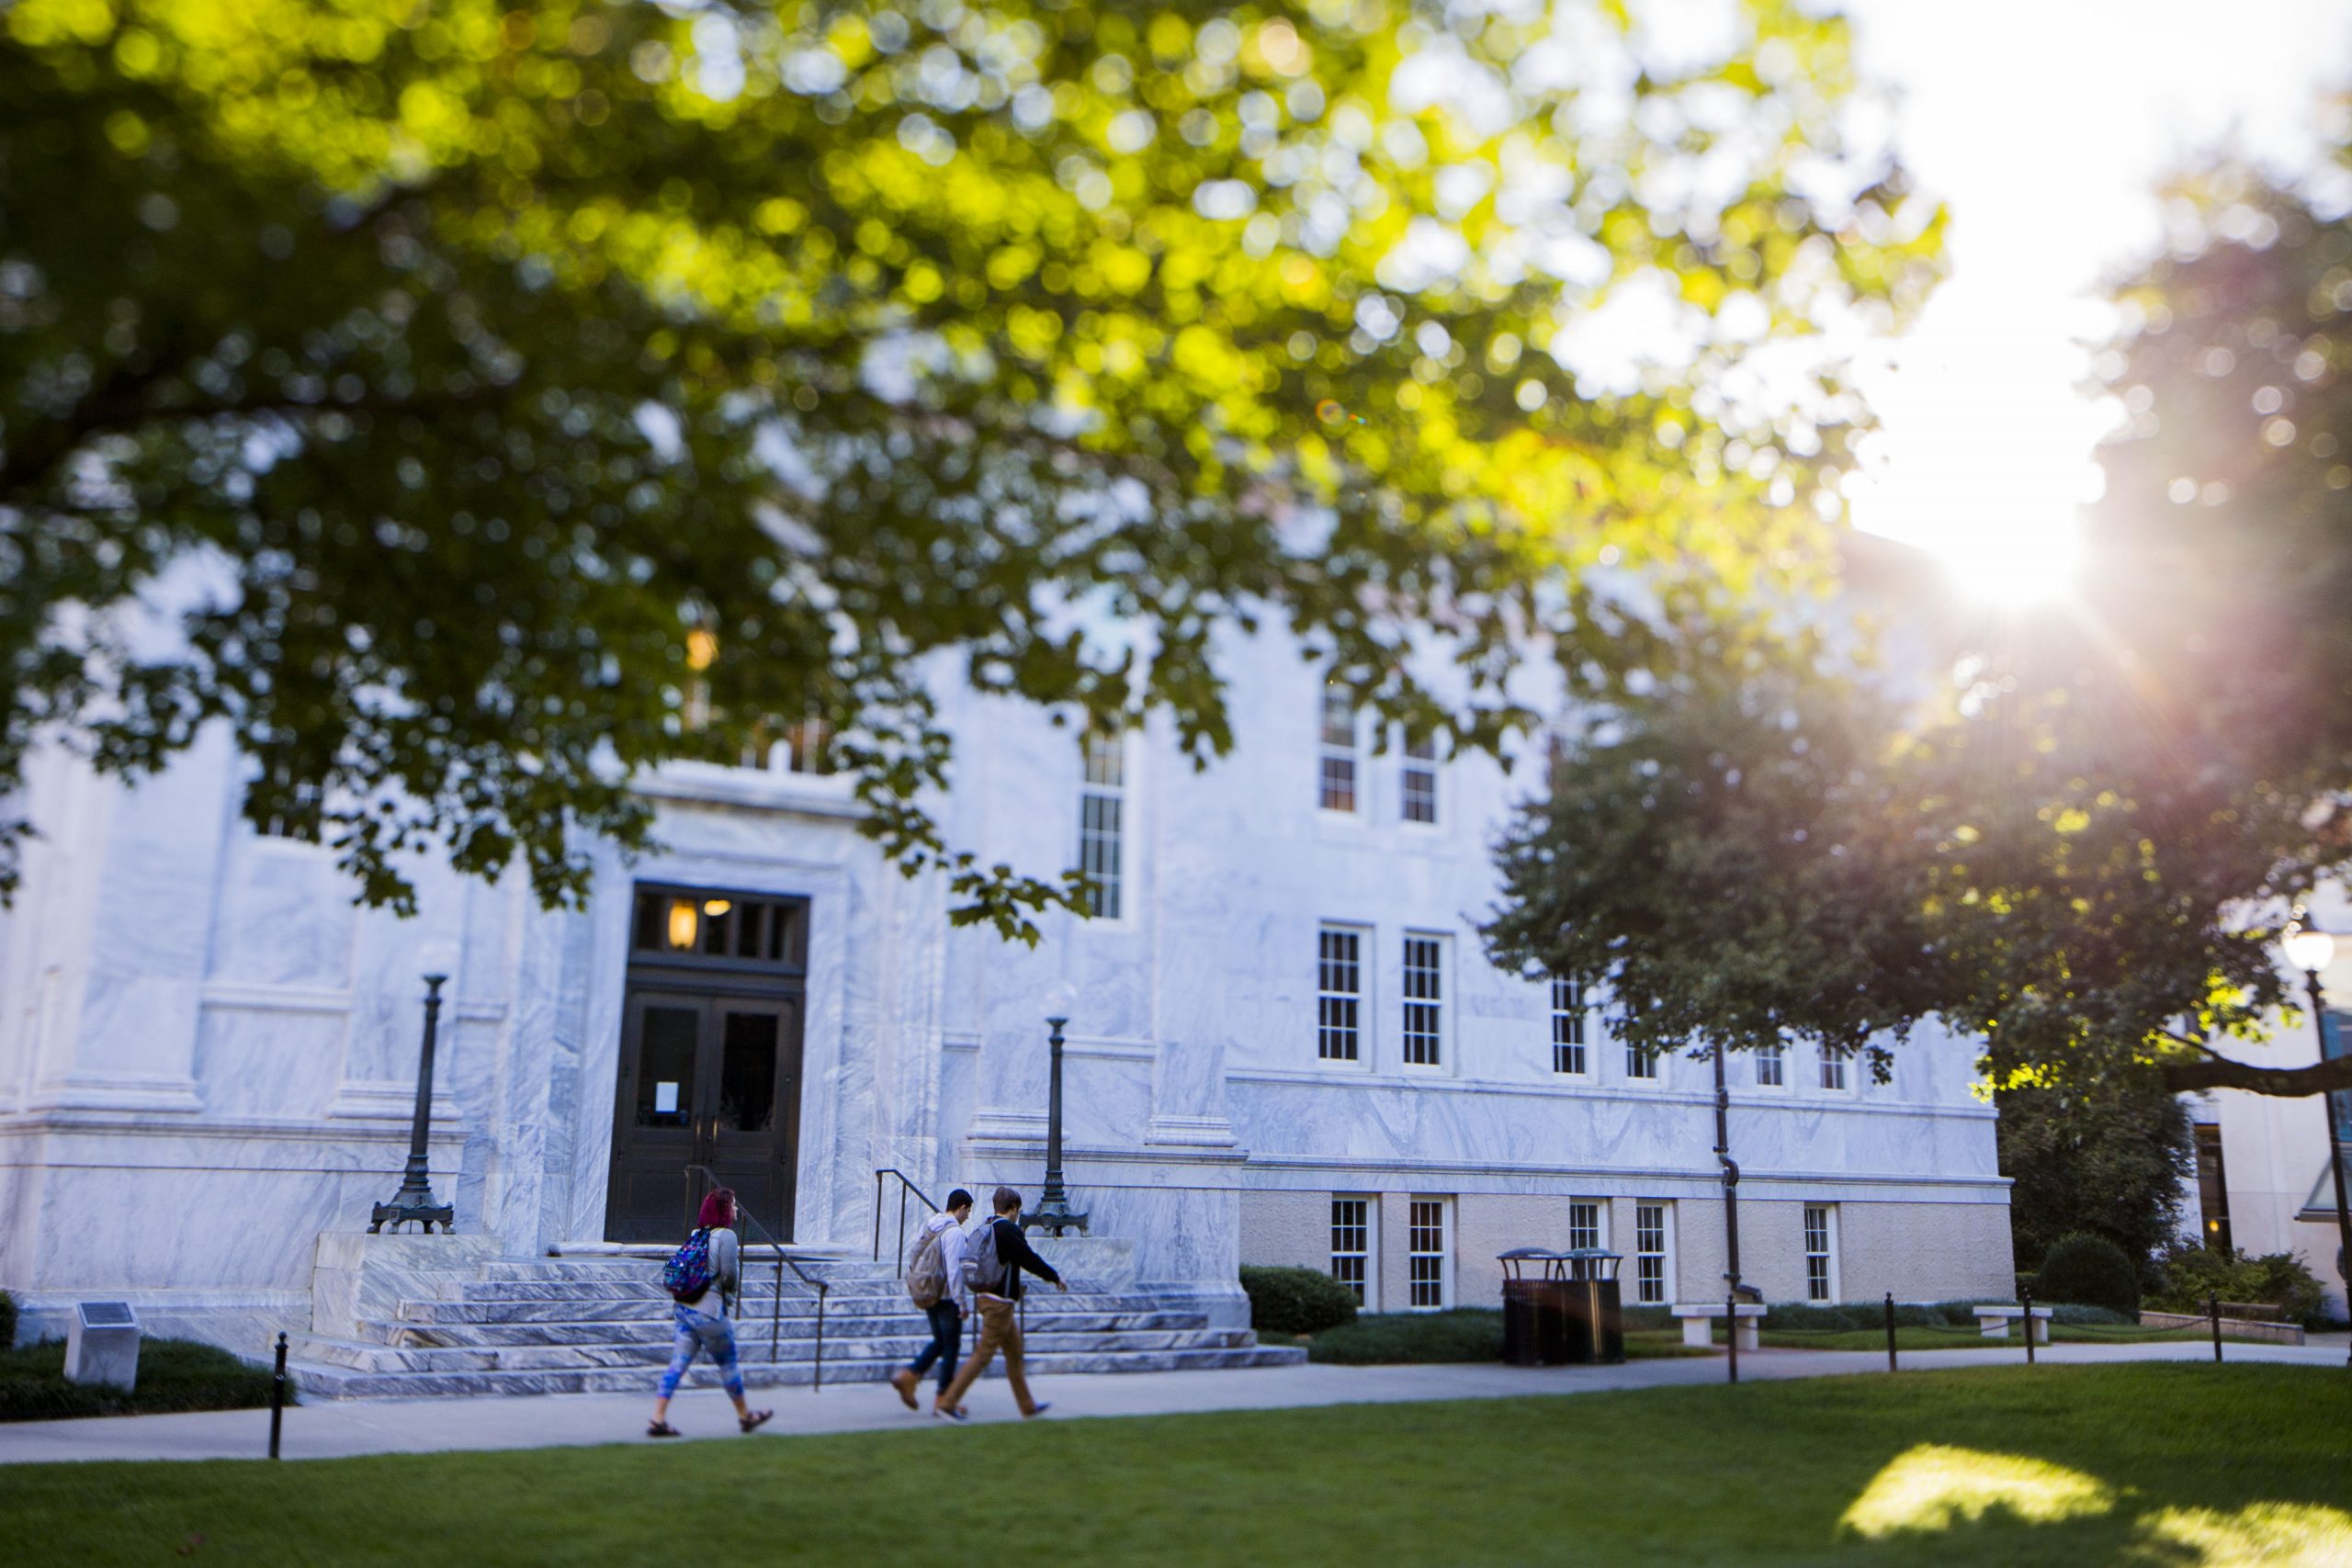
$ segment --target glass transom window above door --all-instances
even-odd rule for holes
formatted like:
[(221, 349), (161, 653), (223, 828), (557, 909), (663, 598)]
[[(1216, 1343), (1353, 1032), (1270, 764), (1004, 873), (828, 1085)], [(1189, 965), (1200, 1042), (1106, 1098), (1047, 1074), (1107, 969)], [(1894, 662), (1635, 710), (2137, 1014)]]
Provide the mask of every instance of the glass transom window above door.
[(806, 969), (807, 903), (802, 898), (640, 885), (635, 891), (630, 936), (631, 963), (790, 972)]

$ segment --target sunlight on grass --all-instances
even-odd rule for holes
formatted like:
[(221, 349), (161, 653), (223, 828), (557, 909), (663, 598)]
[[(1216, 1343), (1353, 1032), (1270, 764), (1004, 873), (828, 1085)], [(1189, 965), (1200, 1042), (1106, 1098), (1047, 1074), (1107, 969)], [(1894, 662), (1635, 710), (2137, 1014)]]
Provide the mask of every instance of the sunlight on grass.
[(1939, 1445), (1920, 1445), (1904, 1452), (1881, 1471), (1840, 1518), (1840, 1528), (1876, 1540), (1899, 1532), (1945, 1530), (1961, 1522), (1975, 1522), (1997, 1509), (2025, 1522), (2041, 1524), (2107, 1513), (2114, 1507), (2115, 1495), (2108, 1485), (2080, 1472), (2038, 1460)]
[(2268, 1568), (2339, 1568), (2352, 1561), (2352, 1514), (2324, 1506), (2256, 1502), (2229, 1514), (2203, 1508), (2167, 1508), (2141, 1525), (2144, 1543), (2136, 1555), (2144, 1560), (2173, 1565), (2194, 1563), (2205, 1568), (2259, 1563)]

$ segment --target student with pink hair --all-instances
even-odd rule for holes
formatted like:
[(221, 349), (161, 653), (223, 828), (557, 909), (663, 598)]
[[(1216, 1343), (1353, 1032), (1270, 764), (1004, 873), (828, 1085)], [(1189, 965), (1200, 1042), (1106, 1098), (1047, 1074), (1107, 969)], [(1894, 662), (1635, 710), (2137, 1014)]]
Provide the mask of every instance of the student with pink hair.
[(665, 1438), (682, 1435), (666, 1421), (667, 1408), (696, 1353), (707, 1352), (720, 1372), (723, 1383), (734, 1404), (741, 1432), (751, 1433), (772, 1417), (773, 1410), (753, 1411), (748, 1407), (738, 1361), (734, 1330), (726, 1310), (729, 1295), (741, 1293), (740, 1241), (735, 1231), (736, 1201), (732, 1190), (718, 1188), (703, 1198), (696, 1228), (666, 1266), (662, 1281), (675, 1301), (673, 1353), (662, 1379), (648, 1437)]

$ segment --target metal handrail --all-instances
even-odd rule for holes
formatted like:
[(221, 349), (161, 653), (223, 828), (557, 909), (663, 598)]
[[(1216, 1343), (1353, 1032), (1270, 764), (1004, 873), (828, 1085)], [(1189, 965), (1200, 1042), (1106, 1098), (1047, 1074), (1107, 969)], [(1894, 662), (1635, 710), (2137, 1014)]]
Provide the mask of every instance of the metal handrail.
[(878, 1263), (884, 1184), (885, 1177), (896, 1178), (899, 1183), (899, 1241), (894, 1267), (902, 1278), (905, 1265), (906, 1200), (909, 1193), (922, 1200), (928, 1211), (939, 1213), (939, 1205), (906, 1175), (893, 1167), (876, 1169), (876, 1199), (875, 1207), (872, 1258)]
[[(787, 1266), (801, 1281), (814, 1290), (817, 1297), (817, 1310), (812, 1392), (821, 1392), (825, 1315), (829, 1282), (810, 1275), (785, 1252), (783, 1246), (755, 1215), (740, 1202), (735, 1205), (738, 1220), (747, 1220), (775, 1254), (776, 1272), (772, 1300), (771, 1364), (780, 1363), (782, 1275)], [(684, 1168), (689, 1178), (698, 1172), (715, 1188), (724, 1185), (707, 1165), (689, 1165)]]

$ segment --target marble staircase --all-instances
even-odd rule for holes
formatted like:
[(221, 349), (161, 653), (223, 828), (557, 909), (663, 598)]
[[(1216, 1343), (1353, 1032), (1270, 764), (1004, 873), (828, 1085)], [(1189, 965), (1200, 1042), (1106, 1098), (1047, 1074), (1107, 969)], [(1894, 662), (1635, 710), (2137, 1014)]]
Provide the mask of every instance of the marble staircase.
[[(409, 1275), (396, 1297), (380, 1297), (333, 1329), (292, 1336), (288, 1359), (304, 1399), (650, 1391), (672, 1348), (672, 1302), (659, 1285), (662, 1262), (647, 1256), (486, 1260), (469, 1270)], [(1305, 1359), (1301, 1349), (1257, 1345), (1250, 1330), (1216, 1327), (1199, 1312), (1173, 1310), (1145, 1290), (1073, 1280), (1068, 1293), (1038, 1289), (1025, 1302), (1026, 1362), (1033, 1374), (1287, 1365)], [(928, 1343), (928, 1326), (887, 1264), (803, 1260), (800, 1268), (824, 1284), (822, 1382), (879, 1382)], [(818, 1290), (785, 1269), (779, 1296), (774, 1263), (749, 1257), (738, 1325), (741, 1371), (752, 1387), (809, 1383), (817, 1378)], [(716, 1387), (718, 1379), (707, 1361), (697, 1360), (687, 1386)]]

